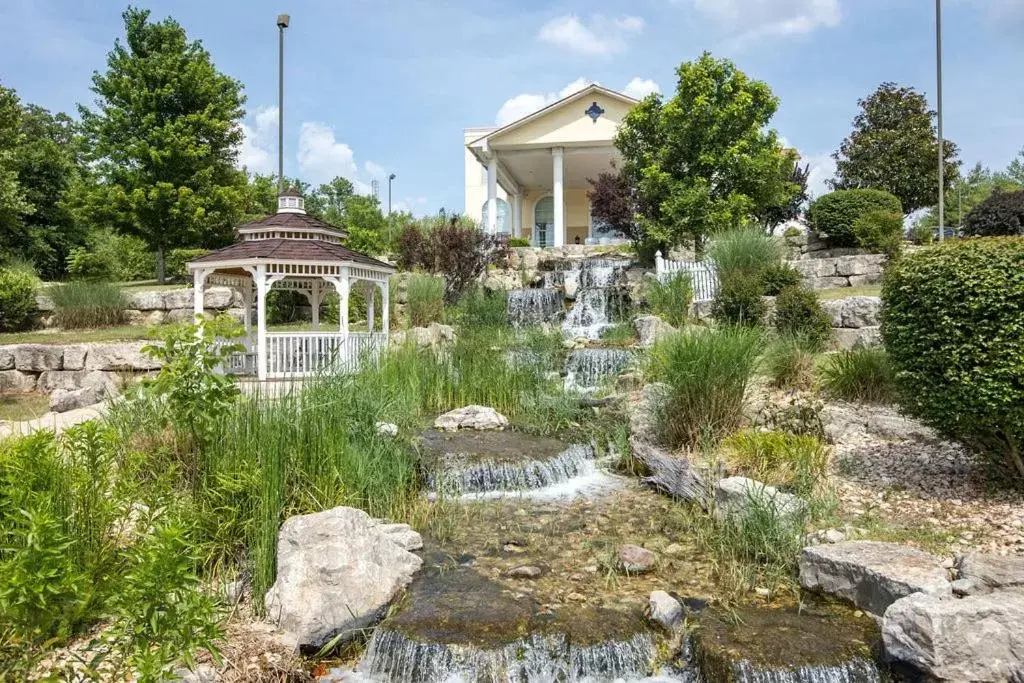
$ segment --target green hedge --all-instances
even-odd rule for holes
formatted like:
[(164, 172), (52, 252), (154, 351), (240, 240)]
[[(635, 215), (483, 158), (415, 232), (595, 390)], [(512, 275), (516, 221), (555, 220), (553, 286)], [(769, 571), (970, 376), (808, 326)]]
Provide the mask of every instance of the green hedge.
[(1020, 456), (1024, 433), (1024, 238), (981, 238), (943, 243), (906, 256), (888, 269), (882, 291), (884, 307), (882, 334), (906, 410), (934, 426), (938, 431), (995, 455), (1000, 463), (1007, 463), (1018, 485), (1024, 486), (1024, 465)]
[(970, 236), (1019, 236), (1024, 235), (1024, 190), (1012, 192), (996, 192), (972, 209), (964, 219), (964, 234)]
[(825, 195), (813, 202), (808, 209), (807, 216), (814, 233), (831, 246), (840, 247), (856, 247), (857, 243), (854, 231), (854, 225), (859, 218), (872, 211), (883, 211), (903, 214), (902, 206), (898, 198), (882, 190), (868, 189), (853, 189), (836, 191)]
[(38, 280), (34, 275), (26, 270), (14, 268), (0, 268), (0, 332), (7, 332), (24, 330), (32, 325), (36, 311), (36, 301), (35, 296)]

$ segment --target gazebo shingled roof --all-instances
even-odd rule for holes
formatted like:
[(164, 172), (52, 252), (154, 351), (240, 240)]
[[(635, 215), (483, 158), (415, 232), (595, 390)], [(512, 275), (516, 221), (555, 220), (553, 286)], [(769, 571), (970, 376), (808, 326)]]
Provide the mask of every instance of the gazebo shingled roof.
[[(263, 259), (309, 261), (351, 261), (357, 263), (385, 268), (394, 268), (388, 264), (335, 243), (313, 240), (301, 240), (280, 238), (238, 242), (193, 260), (192, 263), (222, 262), (246, 259)], [(298, 214), (286, 214), (294, 216)]]
[(302, 230), (311, 229), (331, 231), (341, 237), (347, 236), (347, 232), (343, 229), (325, 222), (305, 213), (278, 212), (236, 227), (236, 232), (242, 232), (247, 230), (262, 229), (277, 227), (285, 228), (291, 230)]

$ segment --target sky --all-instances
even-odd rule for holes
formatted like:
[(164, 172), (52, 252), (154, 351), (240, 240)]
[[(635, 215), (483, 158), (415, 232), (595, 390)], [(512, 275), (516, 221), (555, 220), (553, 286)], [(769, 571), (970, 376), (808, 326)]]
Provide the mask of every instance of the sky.
[[(463, 209), (463, 128), (508, 123), (592, 81), (634, 96), (674, 92), (677, 66), (705, 51), (734, 60), (750, 76), (766, 81), (782, 101), (772, 125), (812, 165), (811, 191), (821, 193), (835, 166), (829, 157), (849, 132), (858, 102), (886, 80), (915, 87), (935, 102), (934, 3), (930, 0), (534, 0), (515, 2), (482, 0), (136, 0), (158, 20), (171, 15), (210, 52), (217, 68), (242, 82), (247, 97), (246, 136), (239, 158), (250, 171), (273, 172), (277, 165), (277, 14), (292, 15), (285, 37), (285, 173), (316, 184), (344, 175), (364, 192), (378, 178), (382, 203), (387, 204), (387, 176), (394, 172), (393, 207), (422, 214)], [(947, 136), (960, 145), (962, 161), (1003, 169), (1024, 145), (1024, 0), (944, 0), (944, 93)], [(123, 33), (122, 4), (108, 0), (1, 0), (0, 22), (5, 28), (0, 54), (0, 84), (16, 89), (22, 101), (74, 114), (78, 104), (92, 104), (91, 73), (104, 69), (107, 52)]]

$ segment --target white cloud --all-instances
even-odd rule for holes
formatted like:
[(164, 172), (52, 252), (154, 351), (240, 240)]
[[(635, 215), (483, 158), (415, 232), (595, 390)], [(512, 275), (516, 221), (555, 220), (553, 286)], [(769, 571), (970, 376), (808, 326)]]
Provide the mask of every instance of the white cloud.
[(819, 28), (832, 28), (840, 23), (842, 16), (839, 0), (692, 0), (694, 8), (733, 36), (736, 44), (744, 44), (763, 39), (807, 34)]
[(511, 98), (504, 103), (499, 110), (496, 117), (496, 125), (501, 126), (507, 125), (539, 110), (555, 102), (579, 91), (592, 84), (594, 82), (580, 76), (556, 93), (523, 93)]
[(834, 177), (836, 170), (836, 162), (829, 153), (812, 156), (802, 157), (801, 163), (809, 165), (810, 169), (808, 180), (808, 192), (811, 198), (816, 198), (831, 191), (826, 182)]
[(593, 15), (587, 23), (574, 14), (569, 14), (551, 19), (540, 28), (538, 35), (539, 40), (564, 49), (579, 55), (594, 57), (607, 57), (622, 53), (627, 49), (628, 39), (642, 32), (644, 27), (643, 19), (633, 16), (627, 16), (616, 18), (599, 15)]
[(300, 127), (297, 158), (300, 177), (307, 182), (314, 184), (326, 183), (338, 175), (347, 178), (357, 184), (357, 167), (352, 149), (345, 143), (337, 141), (332, 128), (322, 123), (314, 122), (303, 122)]
[(654, 81), (650, 79), (643, 79), (639, 77), (635, 77), (623, 88), (623, 94), (636, 99), (642, 99), (648, 95), (661, 92), (660, 86)]
[(372, 161), (367, 160), (364, 164), (364, 171), (371, 177), (380, 180), (385, 180), (388, 174), (387, 170), (382, 166)]
[(251, 172), (260, 173), (273, 173), (276, 169), (276, 156), (273, 151), (275, 146), (276, 130), (278, 119), (278, 107), (259, 107), (251, 117), (249, 121), (241, 123), (243, 138), (239, 151), (239, 164)]

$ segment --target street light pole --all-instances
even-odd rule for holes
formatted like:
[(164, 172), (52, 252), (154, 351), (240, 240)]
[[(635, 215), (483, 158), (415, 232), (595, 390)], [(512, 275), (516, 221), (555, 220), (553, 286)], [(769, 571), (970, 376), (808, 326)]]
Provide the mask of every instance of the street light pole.
[(392, 181), (396, 178), (396, 174), (391, 173), (388, 178), (389, 183), (388, 186), (388, 214), (391, 215), (392, 211)]
[(945, 226), (944, 221), (944, 184), (945, 179), (944, 158), (943, 109), (943, 95), (942, 90), (943, 86), (942, 69), (942, 13), (941, 0), (936, 0), (936, 20), (937, 78), (937, 117), (938, 139), (938, 171), (939, 189), (938, 206), (939, 242), (944, 241)]
[(284, 88), (284, 29), (288, 27), (290, 23), (290, 17), (286, 14), (282, 14), (277, 17), (276, 23), (279, 30), (279, 78), (278, 107), (279, 111), (278, 132), (278, 191), (283, 193), (284, 187), (283, 162), (283, 110)]

